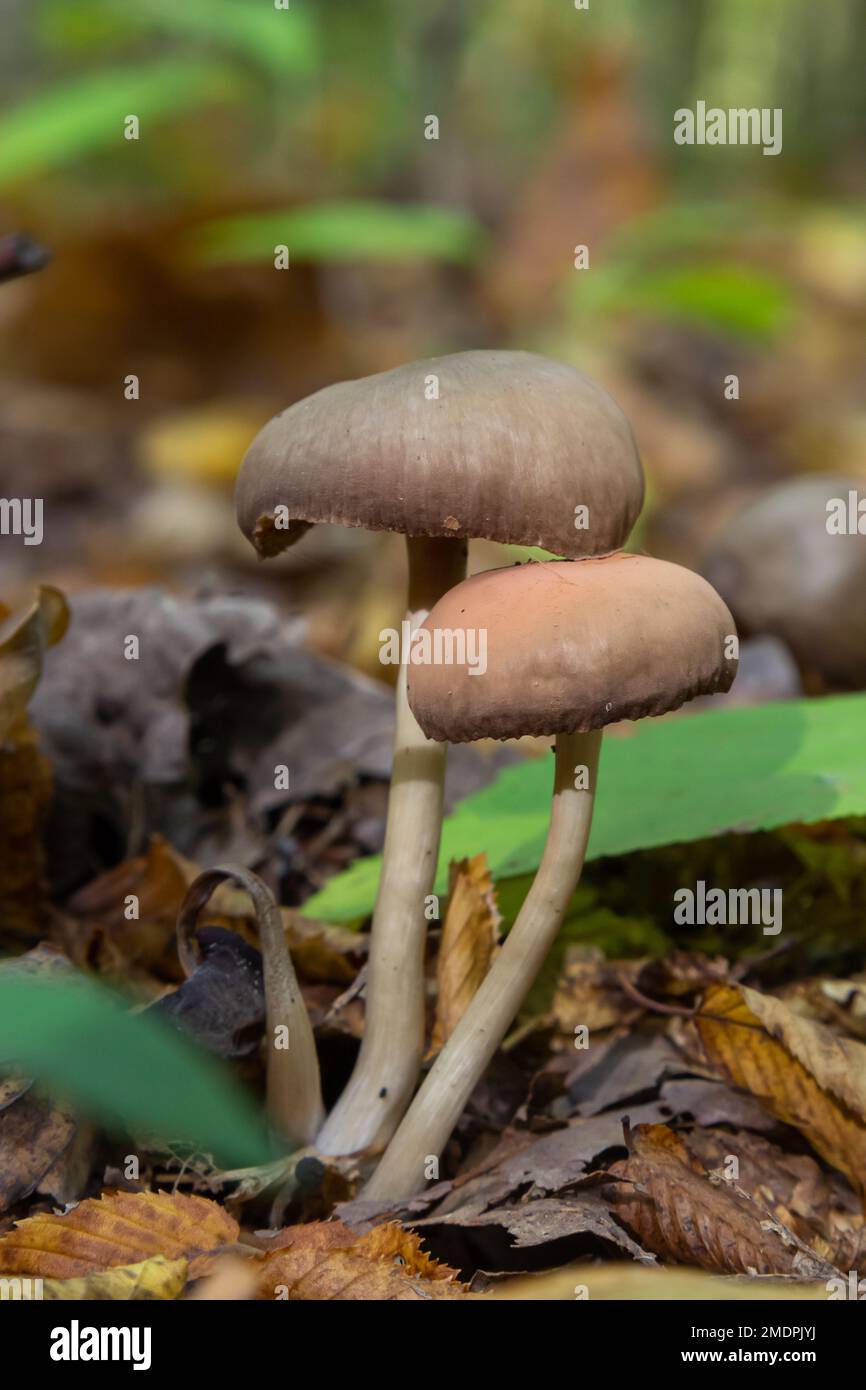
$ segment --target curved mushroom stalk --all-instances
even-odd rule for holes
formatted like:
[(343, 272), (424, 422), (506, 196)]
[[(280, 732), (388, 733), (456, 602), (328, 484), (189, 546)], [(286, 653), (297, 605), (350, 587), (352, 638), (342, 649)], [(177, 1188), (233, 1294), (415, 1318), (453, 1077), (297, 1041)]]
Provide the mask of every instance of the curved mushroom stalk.
[[(497, 959), (437, 1059), (364, 1192), (364, 1196), (391, 1200), (411, 1196), (423, 1187), (430, 1161), (441, 1153), (473, 1089), (482, 1076), (522, 1003), (559, 931), (569, 900), (580, 878), (592, 817), (601, 734), (600, 730), (589, 733), (560, 734), (557, 739), (554, 794), (548, 834), (541, 864), (520, 912)], [(576, 770), (586, 768), (586, 775), (576, 775)]]
[(275, 1130), (295, 1147), (311, 1144), (324, 1116), (318, 1060), (313, 1032), (288, 948), (279, 907), (265, 883), (255, 874), (241, 866), (225, 865), (201, 873), (188, 890), (177, 919), (178, 956), (187, 975), (191, 974), (200, 957), (193, 937), (198, 916), (216, 888), (227, 879), (246, 891), (253, 903), (262, 953), (266, 1015), (267, 1060), (266, 1065), (268, 1115)]
[[(427, 739), (413, 716), (407, 700), (407, 667), (403, 664), (397, 684), (395, 742), (381, 875), (371, 930), (364, 1034), (359, 1057), (350, 1081), (317, 1138), (317, 1147), (323, 1153), (344, 1154), (386, 1144), (408, 1106), (420, 1071), (424, 1042), (425, 1008), (424, 954), (428, 923), (424, 903), (433, 890), (438, 858), (448, 744)], [(467, 548), (466, 541), (408, 537), (410, 632), (420, 626), (439, 597), (465, 577)]]

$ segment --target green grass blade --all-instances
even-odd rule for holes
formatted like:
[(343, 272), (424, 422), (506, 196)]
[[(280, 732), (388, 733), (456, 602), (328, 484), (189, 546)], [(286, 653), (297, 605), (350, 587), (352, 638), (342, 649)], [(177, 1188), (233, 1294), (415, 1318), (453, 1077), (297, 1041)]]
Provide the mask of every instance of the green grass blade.
[(151, 1013), (132, 1014), (122, 1000), (101, 985), (83, 976), (60, 980), (34, 978), (7, 962), (0, 974), (0, 1068), (35, 1079), (45, 1089), (106, 1129), (191, 1144), (227, 1167), (253, 1166), (275, 1157), (265, 1125), (253, 1101), (236, 1085), (224, 1068)]

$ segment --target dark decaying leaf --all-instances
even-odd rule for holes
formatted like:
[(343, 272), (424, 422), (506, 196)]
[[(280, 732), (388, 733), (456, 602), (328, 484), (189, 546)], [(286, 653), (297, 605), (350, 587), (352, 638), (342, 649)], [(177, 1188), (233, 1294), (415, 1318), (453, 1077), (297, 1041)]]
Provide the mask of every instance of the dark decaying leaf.
[[(46, 665), (43, 684), (33, 703), (33, 719), (54, 768), (56, 793), (49, 829), (51, 879), (63, 892), (76, 888), (92, 873), (144, 848), (151, 833), (161, 833), (177, 851), (194, 858), (247, 860), (250, 853), (261, 852), (280, 811), (316, 796), (334, 797), (365, 778), (388, 779), (393, 731), (393, 692), (310, 651), (303, 641), (303, 623), (282, 618), (274, 605), (261, 599), (219, 593), (186, 601), (152, 587), (131, 591), (96, 590), (73, 597), (70, 633)], [(487, 759), (468, 747), (456, 750), (447, 786), (447, 804), (484, 784), (515, 756), (506, 749)], [(349, 836), (348, 857), (379, 847)], [(138, 660), (124, 660), (125, 642), (130, 633), (138, 638)], [(275, 789), (275, 767), (289, 768), (290, 789)]]
[(712, 1179), (690, 1151), (682, 1137), (663, 1125), (639, 1125), (629, 1133), (630, 1156), (610, 1169), (624, 1184), (612, 1193), (613, 1210), (643, 1245), (668, 1261), (696, 1265), (715, 1272), (765, 1275), (778, 1274), (807, 1279), (832, 1279), (838, 1272), (735, 1183)]

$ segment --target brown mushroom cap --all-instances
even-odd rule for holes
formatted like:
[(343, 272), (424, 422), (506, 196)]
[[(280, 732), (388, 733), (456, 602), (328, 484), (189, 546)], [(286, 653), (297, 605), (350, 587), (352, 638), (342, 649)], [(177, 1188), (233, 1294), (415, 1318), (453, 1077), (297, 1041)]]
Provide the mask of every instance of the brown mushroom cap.
[(618, 555), (574, 562), (535, 563), (478, 574), (455, 586), (436, 604), (420, 630), (441, 634), (441, 652), (447, 652), (447, 633), (469, 628), (486, 631), (486, 672), (472, 675), (468, 664), (408, 664), (409, 703), (427, 737), (452, 742), (593, 730), (619, 720), (662, 714), (699, 695), (728, 690), (736, 672), (736, 660), (725, 655), (726, 638), (736, 633), (730, 613), (712, 587), (697, 574), (668, 562), (637, 555)]
[[(326, 522), (419, 536), (487, 539), (538, 546), (569, 556), (607, 554), (623, 545), (643, 505), (643, 475), (634, 440), (625, 417), (607, 393), (573, 367), (525, 352), (471, 351), (412, 363), (377, 375), (332, 385), (297, 403), (270, 421), (252, 442), (238, 476), (236, 499), (239, 527), (262, 555), (271, 556), (286, 548), (313, 523)], [(588, 527), (575, 527), (575, 507), (588, 507)], [(438, 379), (438, 399), (428, 399), (430, 378)], [(275, 510), (283, 506), (282, 527), (275, 527)]]
[(866, 537), (856, 531), (834, 535), (828, 528), (828, 504), (837, 500), (847, 506), (849, 493), (864, 496), (863, 479), (821, 475), (790, 480), (769, 489), (736, 514), (704, 559), (701, 570), (722, 595), (746, 634), (771, 635), (784, 641), (802, 666), (814, 669), (834, 685), (859, 687), (866, 684)]

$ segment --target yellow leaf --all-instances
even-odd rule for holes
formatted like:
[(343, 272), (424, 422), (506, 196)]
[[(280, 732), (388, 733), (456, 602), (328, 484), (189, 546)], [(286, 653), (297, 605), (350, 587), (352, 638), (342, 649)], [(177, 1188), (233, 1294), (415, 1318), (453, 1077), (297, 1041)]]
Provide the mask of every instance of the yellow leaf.
[(866, 1045), (838, 1036), (824, 1025), (798, 1015), (783, 1002), (743, 986), (718, 985), (708, 990), (696, 1022), (708, 1059), (734, 1085), (750, 1092), (781, 1120), (800, 1130), (823, 1159), (845, 1174), (862, 1195), (866, 1192)]
[(133, 1265), (114, 1267), (78, 1278), (44, 1280), (42, 1292), (44, 1301), (69, 1301), (92, 1300), (125, 1301), (176, 1300), (183, 1291), (187, 1280), (188, 1266), (186, 1259), (169, 1260), (165, 1256), (159, 1255)]
[(191, 1278), (208, 1270), (207, 1253), (237, 1241), (239, 1225), (218, 1203), (204, 1198), (178, 1193), (133, 1193), (110, 1190), (97, 1199), (86, 1199), (64, 1215), (42, 1213), (22, 1221), (0, 1238), (0, 1274), (66, 1279), (121, 1266), (135, 1265), (155, 1255), (189, 1259)]
[(248, 402), (211, 404), (164, 419), (146, 429), (139, 438), (138, 445), (145, 470), (155, 477), (200, 482), (217, 485), (233, 483), (240, 463), (252, 438), (261, 426), (265, 412)]

